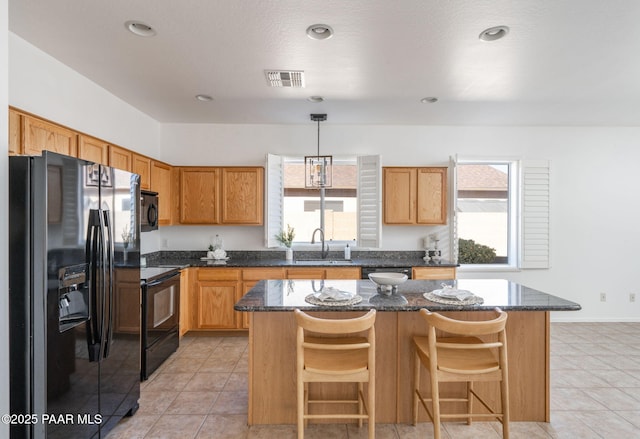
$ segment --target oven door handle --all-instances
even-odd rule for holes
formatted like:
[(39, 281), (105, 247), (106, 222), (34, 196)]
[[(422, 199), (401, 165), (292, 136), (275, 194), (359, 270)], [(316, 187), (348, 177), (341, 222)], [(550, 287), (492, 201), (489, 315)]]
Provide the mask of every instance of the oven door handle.
[(161, 284), (175, 277), (176, 277), (180, 276), (180, 272), (178, 272), (176, 273), (171, 275), (155, 281), (150, 283), (147, 283), (145, 284), (147, 288), (156, 286)]

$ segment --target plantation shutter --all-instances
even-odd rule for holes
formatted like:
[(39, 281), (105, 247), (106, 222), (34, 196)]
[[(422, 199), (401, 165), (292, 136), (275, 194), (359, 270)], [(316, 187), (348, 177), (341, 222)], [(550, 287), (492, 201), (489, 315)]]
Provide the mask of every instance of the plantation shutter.
[(450, 249), (451, 261), (456, 264), (458, 263), (458, 251), (459, 247), (458, 238), (458, 234), (457, 197), (457, 160), (456, 156), (450, 156), (449, 175), (449, 192), (448, 196), (450, 201), (449, 206), (450, 241), (451, 242)]
[(279, 247), (279, 242), (274, 238), (278, 233), (283, 230), (283, 209), (284, 187), (283, 160), (281, 156), (271, 154), (267, 154), (266, 209), (265, 245), (269, 248)]
[(550, 236), (549, 230), (550, 224), (550, 163), (546, 160), (523, 160), (521, 166), (521, 186), (522, 190), (521, 207), (521, 224), (520, 267), (530, 269), (550, 268), (550, 244), (549, 240)]
[(371, 156), (358, 156), (358, 186), (357, 190), (358, 202), (358, 242), (357, 244), (359, 248), (379, 248), (381, 240), (381, 180), (380, 155), (375, 155)]

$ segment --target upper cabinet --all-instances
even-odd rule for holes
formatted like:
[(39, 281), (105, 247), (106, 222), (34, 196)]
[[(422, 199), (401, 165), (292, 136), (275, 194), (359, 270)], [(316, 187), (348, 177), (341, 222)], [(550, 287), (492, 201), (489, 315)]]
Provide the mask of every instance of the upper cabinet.
[(78, 158), (105, 165), (109, 165), (109, 157), (108, 153), (109, 145), (105, 142), (99, 139), (84, 135), (78, 135)]
[(76, 157), (77, 155), (77, 136), (75, 132), (66, 128), (26, 115), (21, 115), (22, 134), (21, 139), (21, 149), (20, 153), (26, 155), (41, 155), (44, 150), (55, 152), (66, 155)]
[(259, 225), (263, 224), (264, 176), (264, 169), (260, 167), (179, 167), (179, 197), (180, 223), (185, 224)]
[(113, 145), (109, 145), (109, 166), (130, 172), (132, 172), (132, 160), (133, 156), (132, 152), (126, 149)]
[(8, 115), (9, 140), (8, 144), (9, 148), (9, 155), (19, 155), (21, 152), (21, 135), (20, 137), (21, 129), (20, 125), (21, 123), (21, 115), (10, 107)]
[(151, 159), (147, 157), (134, 153), (132, 155), (132, 172), (140, 175), (140, 188), (144, 190), (151, 190)]
[(169, 225), (173, 224), (173, 208), (175, 195), (173, 193), (173, 176), (172, 167), (168, 164), (153, 160), (152, 159), (151, 164), (150, 186), (151, 190), (158, 193), (159, 202), (158, 211), (158, 225)]
[(185, 224), (218, 224), (219, 174), (218, 168), (210, 167), (183, 167), (179, 169), (180, 189), (180, 223)]
[(447, 167), (384, 167), (383, 171), (384, 197), (383, 202), (384, 214), (384, 223), (391, 225), (429, 225), (446, 224), (447, 218)]
[(221, 168), (221, 209), (220, 222), (223, 224), (236, 224), (259, 225), (263, 224), (263, 193), (264, 169), (260, 167), (234, 167), (232, 168)]

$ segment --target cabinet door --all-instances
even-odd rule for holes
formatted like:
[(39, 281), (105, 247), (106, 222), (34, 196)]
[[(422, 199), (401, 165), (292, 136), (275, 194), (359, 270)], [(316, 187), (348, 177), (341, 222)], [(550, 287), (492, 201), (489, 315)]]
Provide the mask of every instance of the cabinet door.
[(132, 152), (123, 148), (113, 145), (109, 145), (109, 166), (130, 172), (132, 171)]
[(77, 144), (76, 133), (66, 128), (37, 119), (30, 116), (24, 115), (22, 118), (22, 153), (26, 155), (41, 155), (42, 151), (47, 150), (74, 157), (77, 157)]
[(238, 295), (239, 283), (234, 281), (198, 281), (198, 314), (197, 327), (200, 329), (234, 329), (237, 327), (236, 320), (236, 313), (233, 308), (237, 300)]
[(243, 168), (240, 167), (236, 168), (221, 168), (221, 224), (234, 224), (261, 225), (263, 222), (263, 203), (264, 193), (263, 188), (264, 172), (263, 168)]
[(446, 206), (447, 197), (446, 192), (446, 188), (447, 168), (418, 168), (417, 173), (417, 224), (446, 224), (447, 213)]
[[(284, 279), (285, 276), (284, 269), (280, 268), (246, 268), (242, 270), (242, 277), (243, 281), (242, 286), (242, 292), (244, 296), (259, 280), (280, 279)], [(249, 312), (242, 312), (241, 324), (242, 329), (249, 329)]]
[(171, 166), (157, 161), (152, 161), (151, 166), (151, 178), (150, 182), (151, 186), (151, 190), (158, 193), (159, 202), (158, 225), (168, 225), (172, 224), (172, 208), (173, 204), (172, 183), (172, 173)]
[(78, 158), (105, 165), (109, 165), (108, 144), (98, 139), (84, 135), (78, 135)]
[(416, 206), (416, 168), (383, 168), (383, 184), (384, 188), (383, 213), (385, 224), (415, 224), (416, 220), (416, 216), (415, 212)]
[(21, 134), (21, 117), (20, 113), (16, 112), (15, 110), (9, 109), (8, 119), (9, 135), (9, 155), (17, 155), (21, 154)]
[(132, 156), (132, 172), (140, 175), (140, 188), (146, 190), (151, 190), (150, 178), (151, 180), (151, 161), (149, 158), (133, 153)]
[(217, 205), (218, 197), (218, 168), (202, 167), (204, 168), (180, 168), (180, 222), (184, 224), (218, 224), (218, 209)]

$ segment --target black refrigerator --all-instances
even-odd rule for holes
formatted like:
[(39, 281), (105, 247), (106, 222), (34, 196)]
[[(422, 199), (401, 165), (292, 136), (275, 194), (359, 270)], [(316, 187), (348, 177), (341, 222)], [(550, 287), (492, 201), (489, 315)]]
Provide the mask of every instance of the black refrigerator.
[(138, 409), (140, 370), (139, 200), (140, 194), (138, 175), (58, 154), (46, 152), (37, 157), (17, 156), (9, 158), (9, 215), (10, 241), (9, 245), (10, 377), (11, 438), (103, 438), (123, 416), (132, 415)]

